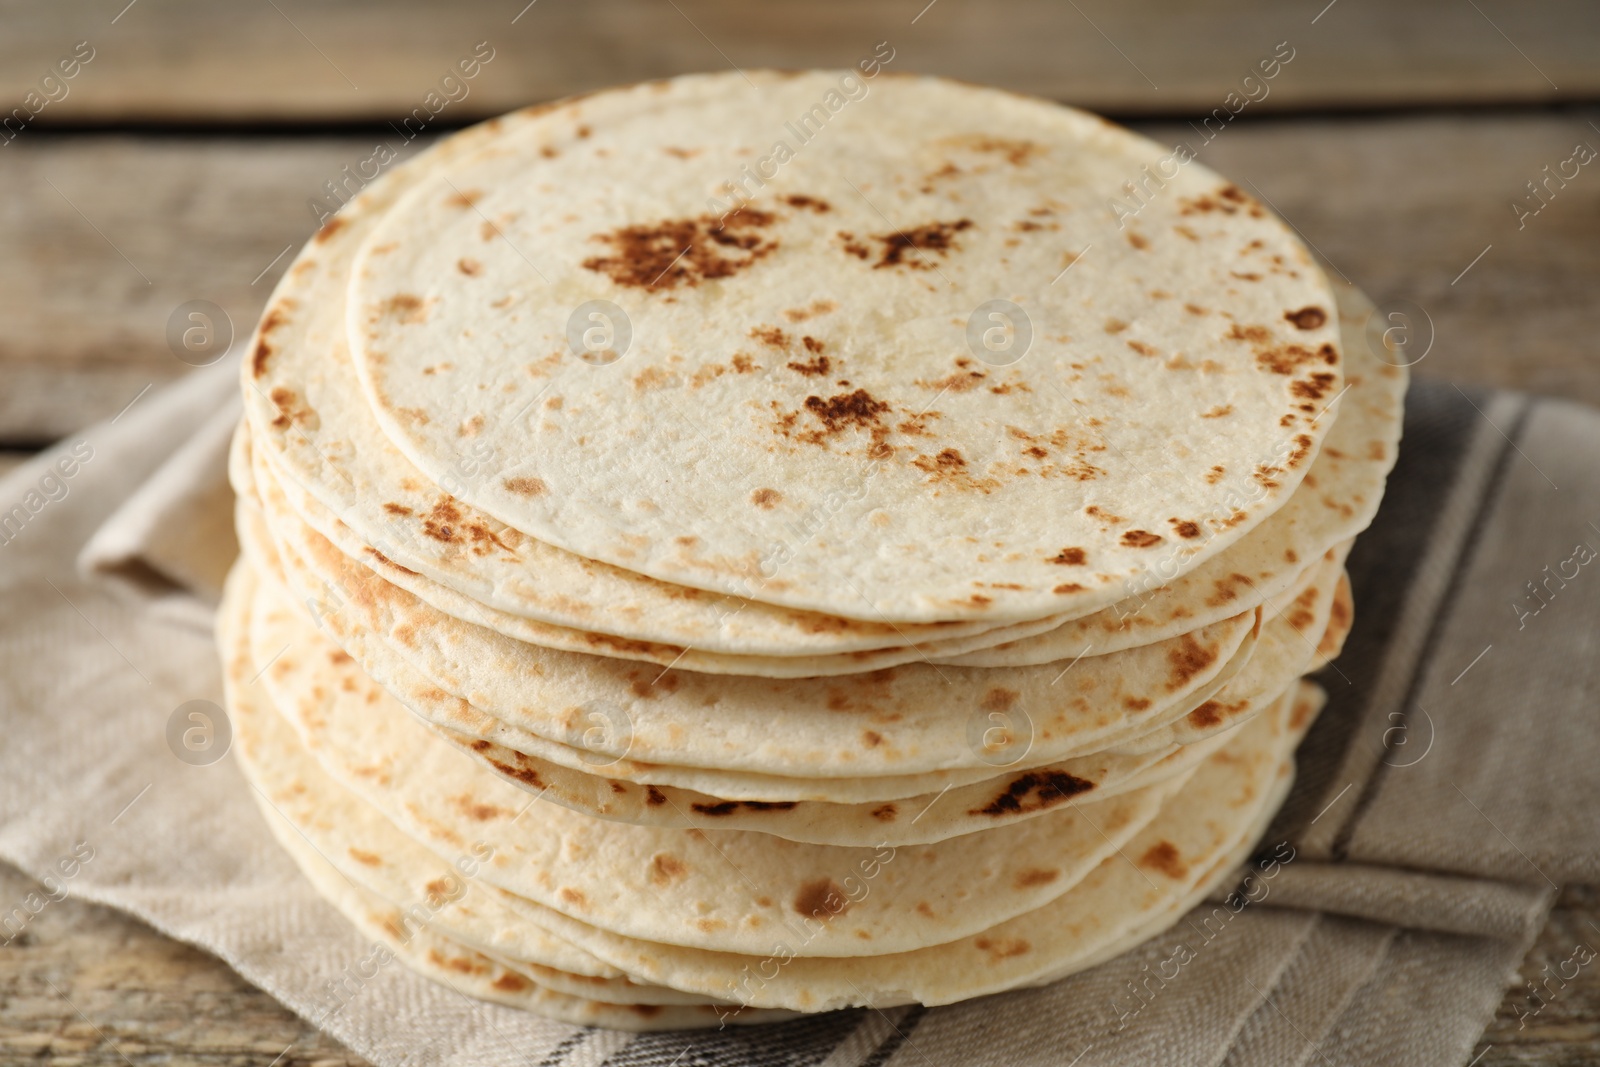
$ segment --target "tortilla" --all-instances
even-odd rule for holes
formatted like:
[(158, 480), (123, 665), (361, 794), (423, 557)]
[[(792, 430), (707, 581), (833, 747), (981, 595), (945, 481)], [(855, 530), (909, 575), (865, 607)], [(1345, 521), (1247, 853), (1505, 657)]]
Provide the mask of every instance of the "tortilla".
[(961, 940), (906, 953), (837, 960), (796, 954), (794, 944), (777, 937), (758, 958), (693, 950), (626, 938), (508, 895), (506, 904), (638, 978), (758, 1007), (780, 1004), (816, 1012), (863, 1003), (881, 1007), (910, 1002), (937, 1005), (1060, 978), (1125, 951), (1173, 926), (1192, 905), (1224, 883), (1255, 845), (1293, 782), (1293, 761), (1285, 757), (1313, 719), (1321, 699), (1301, 693), (1285, 722), (1262, 716), (1241, 732), (1235, 747), (1209, 760), (1143, 831), (1072, 890), (1040, 909)]
[[(1078, 662), (1009, 669), (999, 676), (987, 669), (913, 664), (846, 678), (767, 679), (702, 674), (541, 648), (436, 613), (400, 589), (380, 582), (331, 548), (310, 562), (278, 543), (288, 581), (300, 601), (317, 606), (320, 625), (375, 677), (393, 679), (388, 661), (401, 660), (427, 681), (427, 687), (467, 701), (498, 720), (604, 757), (779, 774), (796, 777), (914, 773), (947, 768), (991, 767), (1021, 749), (1041, 763), (1098, 750), (1110, 736), (1142, 733), (1167, 712), (1178, 712), (1234, 659), (1254, 648), (1257, 618), (1254, 611), (1164, 642)], [(997, 747), (974, 740), (985, 736), (993, 714), (1010, 717), (1013, 728)], [(418, 712), (427, 690), (394, 694)], [(350, 637), (357, 632), (368, 637), (359, 652)], [(598, 731), (592, 714), (608, 721)]]
[[(548, 111), (417, 184), (364, 237), (347, 289), (347, 340), (369, 404), (388, 438), (433, 482), (527, 536), (664, 581), (861, 620), (1028, 619), (1107, 606), (1159, 556), (1183, 573), (1227, 547), (1290, 498), (1330, 426), (1312, 417), (1344, 384), (1332, 291), (1295, 233), (1234, 185), (1190, 161), (1131, 220), (1112, 210), (1113, 199), (1171, 151), (1088, 114), (1038, 100), (926, 77), (877, 79), (865, 105), (841, 113), (735, 211), (708, 214), (706, 193), (768, 149), (785, 118), (805, 113), (841, 76), (726, 73), (599, 93)], [(999, 294), (1030, 316), (1031, 347), (1013, 363), (965, 341), (970, 317)], [(630, 343), (589, 363), (569, 347), (592, 300), (624, 308)]]
[(1368, 298), (1349, 285), (1334, 287), (1347, 362), (1344, 392), (1327, 406), (1320, 418), (1335, 420), (1301, 487), (1287, 503), (1227, 550), (1171, 581), (1157, 571), (1131, 583), (1127, 595), (1108, 609), (1070, 621), (1036, 636), (985, 646), (981, 650), (953, 657), (934, 657), (938, 662), (972, 666), (1026, 665), (1081, 654), (1103, 654), (1165, 638), (1263, 602), (1289, 587), (1310, 561), (1365, 530), (1375, 516), (1388, 474), (1398, 454), (1407, 371), (1380, 359), (1365, 343), (1365, 329), (1373, 308)]
[[(287, 541), (301, 558), (337, 549), (373, 573), (379, 579), (415, 595), (423, 612), (432, 609), (471, 624), (488, 627), (505, 636), (546, 648), (632, 660), (700, 672), (779, 678), (845, 675), (957, 655), (998, 642), (1027, 637), (1056, 625), (1053, 618), (1013, 624), (958, 637), (943, 637), (895, 647), (830, 654), (777, 656), (727, 654), (554, 625), (494, 610), (409, 570), (370, 548), (352, 553), (352, 544), (335, 542), (299, 517), (300, 505), (314, 511), (316, 506), (303, 496), (292, 507), (288, 498), (293, 495), (259, 460), (251, 465), (249, 487), (256, 493), (261, 514), (273, 530), (275, 540)], [(234, 487), (244, 496), (247, 488), (237, 483)], [(344, 525), (333, 518), (335, 532)]]
[[(483, 881), (622, 933), (666, 942), (720, 950), (763, 952), (774, 930), (784, 929), (881, 862), (884, 848), (804, 844), (749, 831), (644, 827), (593, 819), (554, 805), (485, 773), (405, 713), (367, 701), (366, 694), (301, 685), (298, 667), (310, 649), (274, 649), (253, 638), (253, 655), (271, 700), (301, 735), (306, 750), (336, 779), (439, 853), (457, 856), (481, 840), (492, 854), (476, 875)], [(894, 951), (956, 938), (1037, 906), (1065, 891), (1151, 818), (1175, 781), (935, 844), (898, 849), (913, 860), (881, 875), (874, 896), (852, 901), (807, 943), (807, 954), (843, 956)], [(940, 913), (907, 919), (902, 893), (925, 896)], [(252, 607), (254, 620), (277, 610), (257, 599)]]
[(995, 625), (984, 621), (913, 624), (850, 620), (677, 586), (586, 559), (522, 535), (474, 509), (422, 474), (384, 437), (362, 396), (345, 342), (342, 291), (359, 241), (400, 193), (431, 172), (509, 130), (528, 123), (548, 109), (534, 107), (465, 130), (369, 184), (302, 249), (280, 281), (251, 342), (251, 356), (241, 368), (243, 402), (257, 447), (286, 483), (300, 487), (321, 505), (302, 516), (357, 558), (391, 562), (501, 611), (558, 626), (728, 654), (804, 655), (841, 653), (978, 633)]

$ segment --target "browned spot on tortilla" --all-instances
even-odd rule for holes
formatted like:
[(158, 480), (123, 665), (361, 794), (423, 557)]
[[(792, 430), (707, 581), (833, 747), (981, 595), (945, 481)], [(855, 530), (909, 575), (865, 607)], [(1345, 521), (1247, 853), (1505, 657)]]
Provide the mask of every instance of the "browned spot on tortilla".
[(1201, 418), (1220, 418), (1229, 415), (1233, 410), (1232, 405), (1221, 405), (1212, 408), (1206, 412), (1202, 414)]
[(708, 214), (694, 218), (628, 226), (591, 238), (611, 245), (612, 255), (590, 257), (581, 264), (586, 269), (607, 275), (616, 284), (653, 292), (697, 285), (703, 280), (725, 278), (747, 268), (779, 247), (759, 232), (775, 220), (772, 214), (744, 206), (722, 217)]
[(544, 494), (547, 490), (547, 485), (541, 479), (534, 477), (517, 477), (506, 479), (503, 483), (508, 490), (526, 496), (536, 496)]
[(1192, 539), (1200, 536), (1201, 531), (1199, 525), (1192, 521), (1173, 518), (1169, 520), (1173, 525), (1175, 533), (1180, 537), (1186, 539)]
[(1168, 685), (1170, 689), (1178, 689), (1196, 675), (1211, 665), (1217, 659), (1217, 651), (1205, 648), (1192, 634), (1183, 634), (1179, 639), (1177, 645), (1169, 649), (1167, 656), (1170, 672)]
[(1216, 726), (1222, 721), (1219, 703), (1214, 700), (1208, 700), (1189, 712), (1186, 718), (1190, 725), (1200, 729), (1204, 729)]
[(1170, 842), (1162, 840), (1145, 851), (1138, 860), (1138, 866), (1157, 871), (1174, 879), (1181, 879), (1188, 873), (1189, 867), (1182, 859), (1178, 849)]
[(895, 804), (891, 803), (886, 803), (872, 810), (870, 814), (874, 818), (880, 821), (891, 821), (897, 816), (897, 808)]
[(252, 355), (251, 365), (253, 376), (259, 378), (264, 375), (267, 363), (273, 351), (264, 336), (259, 338)]
[(1015, 166), (1023, 166), (1034, 155), (1044, 151), (1044, 147), (1036, 142), (1023, 139), (997, 137), (986, 135), (970, 135), (952, 139), (953, 143), (962, 148), (977, 152), (1003, 155), (1009, 163)]
[(1060, 550), (1056, 556), (1051, 558), (1048, 562), (1061, 565), (1084, 565), (1086, 561), (1086, 551), (1080, 547), (1068, 547)]
[(646, 803), (650, 806), (659, 806), (667, 802), (667, 797), (662, 793), (660, 789), (653, 785), (646, 786)]
[(1138, 250), (1143, 250), (1147, 248), (1149, 244), (1148, 239), (1135, 231), (1129, 230), (1126, 234), (1126, 239), (1131, 246)]
[(1084, 590), (1086, 587), (1078, 583), (1063, 583), (1053, 587), (1052, 592), (1056, 594), (1066, 594)]
[(783, 498), (779, 491), (769, 488), (758, 488), (751, 492), (751, 499), (754, 504), (764, 510), (772, 510)]
[(849, 427), (866, 427), (878, 423), (880, 415), (890, 409), (890, 405), (873, 397), (863, 389), (857, 389), (850, 393), (841, 393), (826, 399), (813, 395), (806, 398), (803, 406), (825, 425), (827, 434), (838, 433)]
[(1220, 465), (1214, 465), (1210, 470), (1205, 477), (1206, 484), (1215, 484), (1222, 478), (1225, 473), (1225, 468)]
[(567, 903), (578, 908), (583, 908), (587, 906), (587, 897), (579, 890), (569, 887), (562, 887), (559, 891), (560, 898)]
[(819, 919), (830, 919), (847, 911), (850, 903), (843, 889), (829, 877), (804, 883), (800, 888), (793, 901), (794, 910), (800, 915)]
[(1183, 198), (1179, 200), (1181, 214), (1185, 215), (1218, 212), (1231, 215), (1243, 209), (1253, 217), (1261, 217), (1265, 214), (1264, 209), (1235, 186), (1230, 183), (1219, 188), (1215, 195), (1205, 194), (1195, 198)]
[(478, 276), (483, 271), (483, 263), (474, 259), (464, 257), (457, 260), (457, 268), (460, 273), (469, 276)]
[(1327, 322), (1327, 314), (1322, 308), (1314, 306), (1308, 306), (1295, 311), (1286, 312), (1284, 317), (1301, 330), (1309, 330), (1319, 328)]
[(366, 866), (379, 866), (382, 862), (381, 856), (352, 847), (347, 849), (350, 856)]
[(913, 462), (914, 466), (928, 473), (938, 475), (964, 473), (967, 463), (958, 449), (946, 448), (933, 457), (919, 455)]
[(384, 511), (390, 515), (403, 516), (408, 516), (412, 514), (412, 509), (407, 506), (392, 502), (386, 502), (383, 506)]
[(658, 886), (664, 886), (687, 874), (688, 866), (670, 853), (660, 852), (653, 855), (649, 877), (651, 882)]
[[(954, 235), (975, 225), (970, 219), (964, 218), (948, 222), (939, 221), (869, 237), (883, 246), (877, 262), (873, 264), (874, 269), (903, 266), (909, 269), (926, 270), (934, 269), (934, 263), (924, 254), (931, 252), (943, 257), (958, 247)], [(870, 252), (848, 235), (841, 235), (845, 240), (845, 250), (864, 259), (870, 258)]]
[(1125, 342), (1130, 349), (1141, 355), (1148, 356), (1155, 356), (1159, 354), (1158, 350), (1152, 346), (1140, 341), (1131, 339)]
[(462, 517), (452, 498), (445, 497), (433, 506), (423, 519), (424, 533), (431, 538), (448, 544), (455, 540), (457, 527)]
[(451, 798), (452, 802), (462, 814), (476, 821), (485, 822), (496, 818), (516, 814), (506, 809), (500, 808), (494, 805), (474, 800), (469, 794)]
[(972, 368), (972, 361), (964, 357), (956, 360), (957, 370), (941, 378), (930, 380), (916, 379), (914, 383), (923, 388), (960, 393), (965, 392), (977, 387), (986, 378), (986, 374)]
[(680, 159), (689, 159), (701, 153), (702, 149), (687, 149), (680, 147), (669, 146), (662, 149), (666, 153)]
[(992, 939), (988, 937), (979, 937), (973, 943), (976, 948), (988, 954), (991, 963), (995, 963), (1003, 959), (1024, 955), (1032, 949), (1028, 941), (1018, 938), (1006, 938)]
[(655, 690), (659, 689), (669, 693), (674, 692), (679, 686), (679, 679), (670, 670), (666, 673), (662, 673), (653, 679), (635, 676), (630, 684), (630, 688), (634, 694), (642, 698), (651, 699), (657, 698), (660, 694)]
[(1094, 788), (1094, 783), (1062, 771), (1043, 769), (1024, 773), (1011, 781), (1003, 792), (999, 793), (985, 807), (969, 810), (968, 814), (998, 816), (1027, 813), (1045, 810), (1074, 796)]
[(831, 205), (823, 199), (802, 194), (791, 194), (779, 198), (785, 203), (796, 208), (807, 209), (819, 214), (826, 213), (831, 210)]
[(313, 240), (320, 244), (329, 240), (348, 224), (348, 220), (338, 214), (327, 220), (315, 233)]
[(1014, 887), (1018, 889), (1050, 884), (1058, 878), (1060, 873), (1058, 869), (1030, 868), (1019, 871), (1013, 882)]
[(473, 206), (484, 194), (482, 190), (472, 189), (464, 192), (460, 191), (453, 191), (446, 199), (446, 203), (452, 206), (465, 208)]
[(1135, 697), (1131, 695), (1123, 698), (1123, 705), (1130, 710), (1136, 711), (1140, 711), (1148, 709), (1152, 703), (1149, 699), (1140, 697)]
[(1145, 548), (1162, 542), (1164, 538), (1160, 535), (1140, 529), (1131, 529), (1124, 532), (1121, 538), (1121, 544), (1128, 547)]
[(1223, 578), (1214, 580), (1213, 586), (1214, 592), (1207, 600), (1207, 604), (1211, 606), (1219, 606), (1238, 597), (1240, 587), (1249, 588), (1254, 584), (1247, 575), (1235, 572)]
[(792, 323), (797, 323), (836, 310), (838, 305), (831, 300), (819, 299), (804, 308), (787, 309), (782, 312), (783, 318)]
[(503, 971), (490, 983), (495, 989), (510, 993), (520, 992), (528, 988), (530, 983), (521, 976), (509, 971)]
[(518, 760), (516, 765), (509, 764), (486, 757), (491, 766), (502, 774), (535, 788), (540, 788), (543, 784), (537, 772), (522, 762), (527, 758), (520, 753), (514, 753)]
[(995, 686), (986, 691), (980, 705), (985, 710), (1002, 711), (1013, 705), (1019, 697), (1018, 691), (1000, 686)]
[(415, 323), (424, 321), (426, 317), (425, 302), (417, 295), (401, 293), (389, 298), (384, 304), (384, 308), (387, 313), (396, 316), (404, 323)]
[(1330, 365), (1337, 363), (1337, 352), (1331, 345), (1325, 344), (1315, 351), (1299, 344), (1288, 344), (1281, 347), (1257, 350), (1256, 359), (1259, 368), (1283, 375), (1292, 375), (1302, 366), (1319, 360)]
[(427, 952), (427, 958), (437, 966), (464, 974), (474, 974), (481, 973), (485, 968), (462, 956), (451, 956), (447, 957), (435, 949), (429, 948)]
[(717, 801), (715, 802), (696, 802), (691, 804), (691, 809), (700, 814), (715, 817), (726, 816), (742, 810), (751, 812), (788, 811), (794, 809), (798, 802), (736, 801)]
[(935, 918), (935, 913), (930, 904), (926, 901), (919, 901), (914, 910), (919, 914), (927, 918)]
[(271, 390), (270, 399), (278, 410), (278, 414), (272, 421), (271, 425), (278, 429), (287, 429), (294, 424), (304, 425), (316, 418), (314, 411), (302, 403), (298, 395), (293, 390), (280, 386)]
[(876, 731), (871, 730), (867, 730), (862, 732), (862, 741), (869, 747), (876, 747), (882, 744), (884, 739), (882, 735)]
[(804, 346), (808, 352), (812, 353), (813, 358), (803, 363), (799, 362), (790, 362), (785, 365), (790, 369), (807, 376), (820, 376), (828, 374), (831, 366), (829, 358), (823, 354), (823, 343), (808, 335), (801, 338)]
[(753, 338), (769, 346), (785, 348), (791, 344), (791, 337), (783, 330), (775, 326), (759, 326), (751, 329), (749, 335)]
[(1331, 389), (1332, 385), (1338, 378), (1335, 374), (1328, 372), (1313, 372), (1307, 380), (1295, 380), (1290, 385), (1291, 393), (1296, 397), (1309, 400), (1320, 400)]
[(416, 575), (416, 572), (396, 563), (376, 549), (369, 547), (368, 546), (365, 551), (378, 562), (383, 565), (391, 568), (407, 575)]

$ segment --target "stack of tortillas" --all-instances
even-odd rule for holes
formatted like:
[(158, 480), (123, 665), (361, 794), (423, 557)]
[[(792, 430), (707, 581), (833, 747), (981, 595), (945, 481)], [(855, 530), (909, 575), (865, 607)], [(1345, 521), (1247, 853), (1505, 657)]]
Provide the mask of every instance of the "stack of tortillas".
[(1335, 292), (1288, 226), (1206, 168), (1084, 112), (937, 79), (749, 72), (642, 85), (516, 113), (460, 133), (367, 186), (307, 244), (271, 300), (242, 371), (247, 414), (231, 458), (244, 556), (231, 578), (220, 625), (238, 755), (280, 840), (327, 899), (412, 967), (470, 994), (577, 1022), (635, 1028), (710, 1026), (855, 1005), (938, 1004), (1047, 981), (1092, 965), (1163, 931), (1247, 859), (1290, 783), (1293, 749), (1323, 700), (1301, 676), (1337, 653), (1352, 617), (1343, 556), (1375, 512), (1398, 442), (1405, 376), (1362, 331), (1370, 309), (1354, 291)]

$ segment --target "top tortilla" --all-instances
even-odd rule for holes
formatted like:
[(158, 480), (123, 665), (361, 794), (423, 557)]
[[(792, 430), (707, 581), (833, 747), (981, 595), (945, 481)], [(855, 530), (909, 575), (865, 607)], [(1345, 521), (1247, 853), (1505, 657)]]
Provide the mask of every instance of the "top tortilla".
[[(1296, 236), (1250, 198), (1196, 162), (1177, 167), (1158, 145), (1071, 108), (941, 80), (817, 73), (693, 76), (591, 96), (542, 113), (418, 185), (367, 234), (348, 281), (347, 338), (367, 398), (385, 434), (428, 478), (520, 532), (580, 555), (681, 585), (845, 617), (900, 622), (1078, 615), (1115, 601), (1144, 572), (1183, 573), (1226, 547), (1283, 504), (1299, 483), (1332, 420), (1313, 418), (1343, 384), (1332, 293)], [(569, 346), (569, 318), (594, 299), (622, 307), (631, 337), (619, 359), (586, 363)], [(994, 298), (1026, 309), (1032, 346), (1012, 364), (967, 343), (969, 317)], [(1150, 191), (1135, 216), (1112, 208), (1130, 181)], [(750, 174), (748, 204), (728, 199), (722, 183)]]

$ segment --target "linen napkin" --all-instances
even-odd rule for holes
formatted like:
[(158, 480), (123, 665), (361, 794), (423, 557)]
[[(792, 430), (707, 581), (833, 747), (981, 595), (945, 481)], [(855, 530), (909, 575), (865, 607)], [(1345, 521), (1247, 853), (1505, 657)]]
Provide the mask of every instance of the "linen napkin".
[[(1592, 708), (1600, 679), (1600, 490), (1600, 413), (1567, 403), (1419, 381), (1408, 398), (1406, 436), (1381, 515), (1349, 558), (1358, 616), (1344, 655), (1321, 674), (1331, 702), (1300, 749), (1297, 787), (1237, 884), (1140, 949), (1059, 983), (941, 1008), (855, 1009), (757, 1028), (643, 1036), (568, 1026), (470, 999), (391, 963), (366, 976), (371, 947), (309, 889), (272, 841), (232, 760), (208, 615), (232, 548), (222, 456), (237, 382), (233, 365), (215, 365), (147, 397), (119, 419), (78, 433), (0, 479), (0, 858), (68, 893), (126, 910), (170, 935), (200, 946), (377, 1065), (879, 1065), (1465, 1064), (1561, 885), (1600, 877), (1600, 744)], [(27, 914), (0, 900), (0, 936), (14, 936)]]

